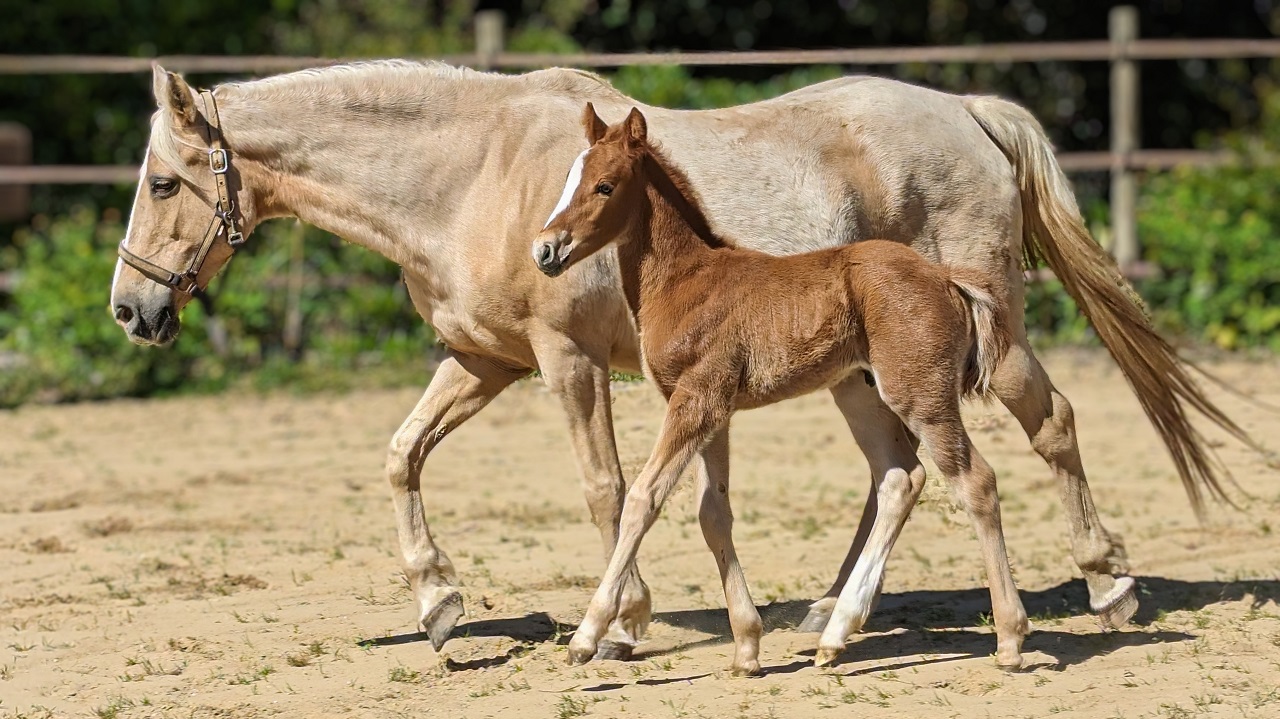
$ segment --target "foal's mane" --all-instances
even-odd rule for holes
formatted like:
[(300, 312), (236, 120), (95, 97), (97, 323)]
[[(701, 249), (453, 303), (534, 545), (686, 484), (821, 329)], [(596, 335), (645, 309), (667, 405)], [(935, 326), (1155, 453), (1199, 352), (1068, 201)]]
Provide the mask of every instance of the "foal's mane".
[(663, 149), (651, 140), (646, 140), (643, 158), (644, 156), (650, 181), (661, 196), (669, 202), (680, 216), (687, 222), (692, 230), (703, 242), (712, 247), (725, 247), (730, 244), (713, 232), (703, 209), (700, 198), (683, 170), (670, 161)]

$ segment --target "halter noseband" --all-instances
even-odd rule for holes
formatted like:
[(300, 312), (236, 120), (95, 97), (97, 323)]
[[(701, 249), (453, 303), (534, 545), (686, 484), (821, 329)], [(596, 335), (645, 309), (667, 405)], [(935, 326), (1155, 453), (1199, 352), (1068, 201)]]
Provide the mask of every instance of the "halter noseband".
[(214, 176), (218, 198), (214, 210), (214, 215), (197, 252), (185, 271), (178, 273), (166, 269), (129, 251), (123, 239), (118, 248), (118, 254), (121, 260), (151, 280), (184, 294), (197, 297), (203, 292), (196, 280), (209, 253), (218, 236), (225, 230), (227, 242), (233, 253), (245, 241), (235, 216), (236, 208), (230, 196), (226, 176), (229, 169), (229, 153), (224, 147), (216, 105), (212, 92), (205, 90), (199, 93), (205, 112), (209, 165)]

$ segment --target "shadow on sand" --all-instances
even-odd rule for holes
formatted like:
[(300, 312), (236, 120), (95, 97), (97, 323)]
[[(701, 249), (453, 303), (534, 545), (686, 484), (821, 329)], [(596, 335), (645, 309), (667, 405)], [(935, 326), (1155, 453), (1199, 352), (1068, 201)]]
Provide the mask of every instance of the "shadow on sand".
[[(854, 637), (840, 663), (886, 660), (890, 663), (853, 671), (853, 675), (991, 655), (996, 644), (992, 633), (972, 630), (990, 609), (990, 597), (985, 587), (961, 590), (908, 592), (884, 595), (866, 627), (867, 636)], [(1037, 620), (1089, 615), (1087, 591), (1083, 580), (1072, 580), (1041, 591), (1021, 591), (1021, 596), (1034, 628), (1023, 647), (1025, 652), (1041, 652), (1054, 658), (1054, 663), (1031, 665), (1026, 668), (1058, 670), (1125, 647), (1192, 640), (1195, 636), (1182, 632), (1122, 632), (1079, 634), (1039, 628)], [(1133, 621), (1138, 626), (1149, 626), (1160, 613), (1200, 609), (1216, 603), (1242, 601), (1248, 596), (1255, 607), (1280, 599), (1280, 580), (1246, 580), (1234, 582), (1188, 581), (1158, 577), (1137, 577), (1140, 608)], [(459, 625), (451, 637), (506, 637), (526, 645), (551, 642), (564, 645), (575, 628), (540, 612), (516, 618), (486, 619)], [(726, 612), (719, 608), (657, 612), (653, 621), (710, 635), (705, 639), (655, 651), (637, 651), (635, 659), (642, 660), (699, 647), (732, 641)], [(767, 632), (795, 628), (808, 611), (809, 601), (786, 601), (758, 607)], [(500, 656), (461, 662), (448, 661), (451, 671), (500, 666), (530, 650), (518, 645)], [(383, 647), (427, 640), (425, 635), (416, 632), (363, 640), (362, 647)], [(810, 658), (764, 669), (765, 674), (787, 674), (811, 665)], [(697, 679), (706, 674), (672, 679), (644, 680), (639, 683), (668, 683)], [(589, 688), (598, 692), (618, 687), (612, 684)], [(929, 654), (927, 659), (891, 660)], [(897, 628), (906, 630), (888, 634), (877, 634)]]

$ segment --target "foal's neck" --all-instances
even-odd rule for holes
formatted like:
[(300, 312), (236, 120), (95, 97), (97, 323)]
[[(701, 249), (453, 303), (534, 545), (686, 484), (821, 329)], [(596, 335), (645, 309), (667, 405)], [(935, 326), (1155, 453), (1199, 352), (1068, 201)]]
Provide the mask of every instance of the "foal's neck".
[(623, 247), (619, 255), (624, 279), (624, 288), (634, 311), (646, 296), (657, 296), (670, 290), (715, 260), (716, 253), (727, 251), (729, 247), (713, 233), (697, 198), (685, 175), (652, 150), (644, 159), (646, 177), (645, 222), (637, 223), (635, 231), (639, 235)]

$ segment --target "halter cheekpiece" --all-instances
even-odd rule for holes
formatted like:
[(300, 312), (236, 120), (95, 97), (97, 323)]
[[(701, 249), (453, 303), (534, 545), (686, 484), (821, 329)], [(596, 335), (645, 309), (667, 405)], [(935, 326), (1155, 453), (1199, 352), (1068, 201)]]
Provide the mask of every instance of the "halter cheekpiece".
[(153, 281), (187, 295), (198, 296), (204, 291), (199, 287), (197, 279), (205, 261), (217, 238), (225, 232), (226, 240), (233, 253), (245, 241), (236, 218), (236, 207), (230, 196), (226, 176), (228, 172), (230, 155), (224, 146), (215, 100), (211, 91), (205, 90), (200, 92), (204, 113), (209, 165), (215, 181), (217, 202), (213, 210), (214, 214), (199, 249), (184, 272), (171, 271), (137, 255), (126, 248), (123, 240), (118, 248), (118, 254), (122, 261)]

